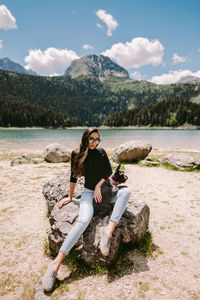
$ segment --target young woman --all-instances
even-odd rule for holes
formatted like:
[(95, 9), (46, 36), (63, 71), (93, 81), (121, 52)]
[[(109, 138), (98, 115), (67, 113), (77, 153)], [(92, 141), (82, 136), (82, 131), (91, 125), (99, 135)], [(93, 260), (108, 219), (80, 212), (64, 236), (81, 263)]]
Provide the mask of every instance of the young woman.
[[(54, 261), (50, 263), (43, 279), (43, 287), (44, 291), (51, 291), (53, 288), (58, 270), (63, 260), (70, 250), (74, 245), (88, 226), (93, 216), (93, 197), (97, 203), (102, 201), (101, 191), (100, 188), (104, 181), (111, 175), (112, 171), (110, 163), (106, 153), (102, 148), (97, 148), (97, 146), (100, 142), (100, 134), (98, 128), (92, 127), (84, 131), (79, 149), (71, 152), (71, 172), (69, 197), (58, 202), (58, 206), (59, 208), (71, 202), (77, 179), (77, 177), (84, 176), (85, 180), (84, 190), (81, 196), (80, 203), (79, 217), (77, 222), (67, 236), (63, 243), (57, 256)], [(106, 257), (109, 253), (110, 245), (113, 232), (121, 217), (125, 209), (130, 196), (130, 190), (126, 187), (119, 190), (116, 196), (111, 198), (111, 203), (115, 203), (109, 223), (107, 227), (102, 227), (100, 231), (101, 238), (100, 247), (101, 252)]]

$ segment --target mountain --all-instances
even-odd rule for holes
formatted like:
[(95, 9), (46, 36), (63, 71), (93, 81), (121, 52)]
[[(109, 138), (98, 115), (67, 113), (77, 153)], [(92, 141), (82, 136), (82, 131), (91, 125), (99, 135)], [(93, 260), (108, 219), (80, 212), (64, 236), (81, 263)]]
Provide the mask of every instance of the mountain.
[(191, 76), (184, 76), (183, 78), (182, 76), (180, 80), (175, 83), (180, 84), (186, 84), (184, 83), (193, 84), (198, 83), (200, 82), (200, 78), (199, 77)]
[(22, 66), (20, 64), (16, 63), (8, 58), (6, 56), (5, 58), (1, 58), (0, 61), (0, 69), (8, 71), (22, 74), (31, 75), (37, 75), (37, 73), (36, 73), (31, 70), (27, 70)]
[(109, 57), (106, 57), (102, 55), (98, 56), (96, 55), (88, 55), (83, 57), (82, 57), (73, 61), (72, 62), (65, 72), (65, 75), (69, 75), (73, 78), (77, 77), (81, 75), (86, 75), (93, 76), (101, 80), (103, 79), (114, 78), (118, 78), (129, 79), (129, 75), (127, 71), (123, 68), (117, 64), (112, 61)]

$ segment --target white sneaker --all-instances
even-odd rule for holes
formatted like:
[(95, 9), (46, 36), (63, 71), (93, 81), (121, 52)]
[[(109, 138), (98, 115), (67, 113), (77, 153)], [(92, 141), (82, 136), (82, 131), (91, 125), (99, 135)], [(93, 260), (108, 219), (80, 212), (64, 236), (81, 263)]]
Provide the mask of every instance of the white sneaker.
[(48, 268), (44, 276), (42, 286), (43, 286), (43, 290), (47, 292), (49, 292), (53, 290), (53, 287), (55, 283), (56, 279), (57, 273), (53, 268), (53, 263), (51, 263), (53, 262), (49, 263)]
[(100, 230), (101, 241), (100, 242), (100, 248), (102, 255), (106, 256), (110, 255), (109, 254), (111, 243), (111, 239), (107, 234), (107, 232), (106, 227), (101, 227)]

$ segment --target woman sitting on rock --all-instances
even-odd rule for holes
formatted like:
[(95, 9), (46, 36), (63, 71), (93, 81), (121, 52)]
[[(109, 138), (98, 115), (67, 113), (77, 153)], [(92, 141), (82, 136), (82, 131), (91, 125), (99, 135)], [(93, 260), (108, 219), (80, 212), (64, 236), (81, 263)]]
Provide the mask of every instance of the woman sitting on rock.
[[(72, 151), (71, 158), (71, 172), (69, 197), (61, 200), (57, 203), (59, 208), (71, 202), (76, 182), (78, 177), (85, 176), (85, 181), (84, 190), (81, 196), (80, 203), (79, 217), (77, 222), (67, 236), (63, 243), (57, 256), (54, 261), (50, 263), (43, 279), (43, 287), (44, 291), (52, 291), (56, 278), (58, 270), (63, 260), (81, 236), (88, 226), (93, 216), (94, 211), (93, 206), (93, 197), (99, 204), (102, 200), (102, 197), (100, 188), (103, 183), (112, 173), (112, 169), (106, 152), (101, 148), (97, 148), (97, 146), (100, 142), (100, 134), (98, 128), (92, 127), (84, 131), (79, 149), (75, 151)], [(130, 195), (130, 190), (126, 187), (119, 190), (116, 195), (111, 198), (111, 202), (115, 203), (109, 223), (107, 227), (102, 227), (100, 230), (101, 239), (100, 246), (100, 250), (105, 257), (109, 254), (110, 245), (113, 232), (121, 217), (127, 205)]]

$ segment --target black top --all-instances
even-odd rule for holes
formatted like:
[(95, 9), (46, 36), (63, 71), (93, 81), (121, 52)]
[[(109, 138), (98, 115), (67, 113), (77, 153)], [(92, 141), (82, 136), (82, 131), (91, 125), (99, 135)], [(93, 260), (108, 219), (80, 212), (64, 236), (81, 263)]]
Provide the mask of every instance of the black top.
[[(112, 173), (112, 169), (107, 155), (104, 149), (102, 148), (96, 148), (94, 149), (90, 149), (88, 150), (88, 154), (85, 160), (84, 165), (85, 173), (84, 178), (85, 176), (85, 188), (87, 188), (91, 190), (94, 190), (96, 185), (102, 178), (107, 179)], [(71, 157), (71, 173), (70, 182), (72, 182), (76, 183), (77, 179), (73, 174), (72, 170), (75, 156), (73, 150)]]

